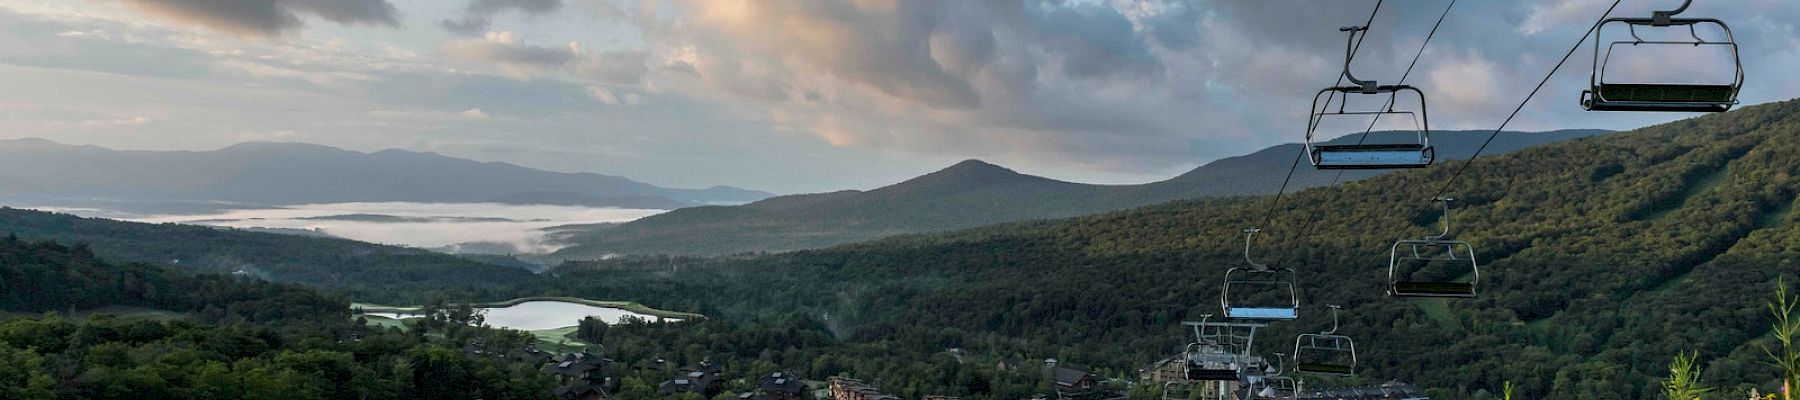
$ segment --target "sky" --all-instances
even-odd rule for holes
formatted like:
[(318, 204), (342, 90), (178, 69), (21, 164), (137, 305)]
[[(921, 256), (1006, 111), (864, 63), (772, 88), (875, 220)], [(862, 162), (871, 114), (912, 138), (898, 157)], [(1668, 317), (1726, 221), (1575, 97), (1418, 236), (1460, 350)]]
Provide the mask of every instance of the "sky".
[[(1364, 23), (1376, 0), (1161, 1), (635, 0), (0, 0), (0, 139), (33, 137), (119, 149), (210, 150), (245, 141), (299, 141), (364, 151), (399, 148), (556, 171), (612, 174), (669, 187), (735, 186), (786, 193), (874, 188), (975, 158), (1050, 178), (1089, 183), (1137, 183), (1163, 180), (1210, 161), (1302, 139), (1308, 107), (1316, 90), (1334, 84), (1342, 70), (1347, 37), (1337, 28)], [(1421, 55), (1420, 45), (1449, 0), (1385, 0), (1351, 69), (1359, 78), (1395, 83), (1419, 55), (1405, 82), (1424, 90), (1432, 129), (1493, 129), (1612, 3), (1602, 0), (1460, 0)], [(1699, 0), (1683, 16), (1720, 17), (1732, 26), (1745, 64), (1745, 104), (1800, 98), (1800, 15), (1792, 0)], [(1694, 116), (1680, 113), (1595, 113), (1580, 111), (1577, 100), (1593, 65), (1592, 47), (1582, 48), (1508, 129), (1632, 128)], [(1620, 57), (1606, 68), (1611, 75), (1667, 79), (1730, 80), (1719, 51), (1673, 48)], [(1640, 16), (1679, 5), (1675, 0), (1625, 0), (1614, 16)]]

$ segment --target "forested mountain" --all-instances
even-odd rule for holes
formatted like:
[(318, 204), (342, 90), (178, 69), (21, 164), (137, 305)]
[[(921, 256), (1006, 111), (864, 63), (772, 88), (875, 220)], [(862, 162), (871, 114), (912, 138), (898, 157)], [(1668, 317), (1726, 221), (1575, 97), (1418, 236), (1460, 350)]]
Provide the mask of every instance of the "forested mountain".
[(32, 240), (51, 240), (68, 245), (80, 244), (109, 260), (165, 264), (192, 272), (219, 273), (241, 272), (277, 282), (301, 284), (343, 293), (362, 301), (388, 301), (402, 294), (446, 290), (468, 291), (532, 279), (533, 274), (523, 269), (489, 264), (425, 250), (386, 246), (341, 239), (310, 237), (188, 225), (137, 223), (0, 207), (0, 235), (9, 234)]
[[(81, 399), (544, 399), (551, 395), (551, 381), (531, 364), (466, 354), (458, 348), (472, 337), (485, 337), (490, 342), (520, 346), (529, 334), (473, 328), (442, 329), (433, 337), (363, 327), (346, 318), (349, 302), (303, 288), (225, 275), (189, 275), (154, 265), (112, 263), (97, 259), (88, 249), (45, 242), (28, 242), (9, 236), (0, 239), (0, 322), (0, 398), (26, 400)], [(149, 308), (177, 315), (171, 318), (147, 318), (86, 312), (91, 308), (111, 306)]]
[[(1473, 244), (1482, 263), (1479, 299), (1404, 301), (1384, 296), (1390, 245), (1396, 240), (1435, 233), (1441, 212), (1428, 201), (1462, 163), (1445, 164), (1287, 196), (1251, 252), (1262, 261), (1297, 269), (1305, 307), (1300, 320), (1260, 331), (1260, 353), (1286, 352), (1296, 333), (1318, 331), (1330, 323), (1325, 304), (1345, 306), (1343, 333), (1357, 338), (1360, 380), (1398, 379), (1440, 389), (1439, 398), (1470, 398), (1495, 393), (1510, 380), (1525, 397), (1569, 399), (1653, 398), (1671, 356), (1696, 350), (1706, 369), (1702, 380), (1732, 398), (1754, 386), (1766, 393), (1777, 387), (1778, 371), (1762, 361), (1770, 318), (1765, 307), (1778, 277), (1800, 274), (1800, 216), (1790, 214), (1800, 183), (1800, 100), (1749, 107), (1632, 131), (1531, 148), (1477, 161), (1442, 194), (1460, 199), (1454, 216), (1457, 236)], [(1074, 219), (1022, 223), (767, 256), (708, 259), (649, 257), (564, 265), (558, 279), (520, 290), (637, 301), (663, 309), (694, 311), (721, 318), (753, 319), (797, 311), (825, 319), (843, 338), (883, 349), (896, 363), (856, 375), (885, 386), (990, 399), (980, 388), (949, 380), (980, 365), (934, 374), (907, 367), (900, 357), (961, 348), (968, 357), (1047, 357), (1093, 365), (1120, 376), (1182, 349), (1185, 333), (1177, 322), (1220, 313), (1219, 295), (1225, 269), (1243, 265), (1241, 228), (1263, 224), (1269, 197), (1187, 201)], [(1352, 383), (1325, 379), (1314, 386)]]
[[(944, 231), (1006, 222), (1085, 215), (1183, 199), (1207, 197), (1272, 194), (1279, 188), (1302, 146), (1287, 144), (1213, 162), (1169, 180), (1139, 185), (1097, 185), (1066, 182), (1024, 174), (973, 159), (905, 182), (864, 192), (852, 191), (776, 197), (740, 206), (693, 207), (653, 216), (617, 226), (564, 235), (563, 240), (571, 245), (553, 256), (562, 259), (592, 259), (608, 254), (655, 254), (706, 255), (756, 251), (785, 251), (864, 241), (900, 234)], [(1506, 132), (1487, 149), (1490, 154), (1504, 153), (1532, 146), (1606, 133), (1598, 130), (1567, 130), (1547, 132)], [(1432, 140), (1441, 160), (1464, 159), (1477, 148), (1490, 132), (1448, 131), (1433, 133)], [(1349, 171), (1342, 173), (1302, 168), (1295, 173), (1288, 189), (1324, 186), (1336, 179), (1347, 182), (1375, 176), (1382, 171)], [(1383, 144), (1401, 132), (1373, 132), (1370, 139)], [(1356, 141), (1360, 135), (1349, 135), (1336, 141)]]
[(223, 202), (269, 205), (366, 201), (463, 202), (501, 202), (517, 204), (553, 204), (667, 209), (703, 204), (748, 202), (768, 197), (768, 193), (721, 186), (705, 189), (673, 189), (659, 187), (616, 176), (542, 171), (499, 162), (479, 162), (431, 153), (391, 150), (366, 153), (308, 144), (255, 142), (239, 144), (212, 151), (122, 151), (90, 146), (65, 145), (41, 139), (0, 140), (0, 199), (15, 205), (68, 205), (85, 201), (170, 202)]

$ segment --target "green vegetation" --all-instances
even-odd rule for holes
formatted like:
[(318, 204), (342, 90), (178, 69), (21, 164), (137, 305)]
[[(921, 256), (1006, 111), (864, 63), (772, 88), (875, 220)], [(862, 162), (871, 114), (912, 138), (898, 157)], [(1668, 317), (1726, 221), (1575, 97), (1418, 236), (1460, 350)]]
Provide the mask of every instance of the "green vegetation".
[[(519, 348), (530, 335), (463, 326), (437, 320), (409, 333), (360, 327), (343, 317), (348, 302), (298, 287), (224, 275), (189, 275), (146, 264), (115, 264), (101, 261), (85, 248), (7, 238), (0, 240), (0, 311), (47, 313), (0, 320), (0, 398), (22, 399), (543, 399), (552, 383), (531, 364), (469, 355), (454, 345), (479, 338), (495, 348)], [(76, 320), (54, 312), (63, 308), (116, 309), (124, 305), (147, 306), (188, 314), (194, 317), (168, 320), (93, 314)]]
[(114, 260), (164, 264), (187, 271), (213, 273), (230, 273), (241, 271), (276, 282), (295, 283), (333, 291), (367, 301), (421, 301), (433, 293), (478, 293), (490, 288), (531, 279), (534, 274), (521, 269), (492, 265), (422, 250), (385, 246), (340, 239), (305, 237), (176, 224), (144, 224), (0, 207), (0, 231), (33, 240), (51, 240), (68, 245), (80, 244), (103, 257)]
[[(1357, 336), (1362, 384), (1394, 378), (1438, 389), (1438, 397), (1455, 399), (1500, 392), (1511, 379), (1519, 392), (1550, 398), (1648, 398), (1658, 396), (1670, 355), (1689, 351), (1705, 363), (1702, 381), (1723, 383), (1721, 394), (1779, 387), (1782, 378), (1757, 349), (1767, 320), (1758, 295), (1778, 276), (1800, 272), (1800, 222), (1789, 211), (1800, 185), (1800, 100), (1699, 117), (1625, 133), (1578, 139), (1488, 158), (1470, 168), (1447, 195), (1457, 198), (1457, 238), (1473, 243), (1483, 267), (1479, 299), (1446, 302), (1446, 311), (1461, 329), (1450, 329), (1417, 305), (1383, 296), (1391, 241), (1434, 233), (1440, 212), (1427, 201), (1459, 165), (1452, 163), (1287, 196), (1253, 250), (1261, 260), (1295, 268), (1301, 273), (1303, 318), (1262, 331), (1263, 343), (1279, 343), (1331, 323), (1319, 304), (1346, 305), (1342, 331)], [(1217, 312), (1223, 270), (1242, 264), (1240, 228), (1261, 224), (1268, 198), (1228, 198), (1181, 202), (1066, 220), (1027, 222), (766, 256), (719, 258), (637, 257), (562, 265), (551, 279), (516, 286), (513, 295), (552, 295), (635, 300), (657, 308), (702, 313), (722, 323), (752, 324), (797, 312), (820, 321), (845, 348), (882, 343), (882, 353), (845, 353), (895, 366), (850, 371), (879, 385), (977, 398), (1007, 398), (907, 368), (905, 360), (960, 347), (972, 358), (1053, 358), (1088, 365), (1118, 378), (1180, 350), (1186, 333), (1177, 323)], [(800, 360), (782, 366), (801, 370)]]
[[(1439, 310), (1385, 297), (1387, 251), (1393, 240), (1434, 233), (1441, 212), (1426, 201), (1459, 165), (1450, 164), (1286, 196), (1253, 250), (1258, 259), (1300, 271), (1303, 318), (1260, 331), (1263, 354), (1278, 352), (1297, 333), (1319, 331), (1332, 322), (1320, 304), (1345, 305), (1341, 331), (1357, 337), (1358, 377), (1309, 383), (1315, 386), (1367, 384), (1394, 378), (1434, 389), (1438, 399), (1491, 398), (1516, 392), (1547, 398), (1650, 398), (1662, 395), (1670, 354), (1690, 354), (1695, 381), (1726, 385), (1709, 392), (1732, 395), (1780, 387), (1795, 377), (1762, 353), (1787, 354), (1793, 334), (1772, 339), (1760, 335), (1770, 321), (1760, 296), (1778, 276), (1800, 274), (1800, 217), (1789, 213), (1800, 184), (1800, 100), (1520, 151), (1475, 163), (1448, 195), (1460, 199), (1455, 229), (1483, 261), (1479, 299), (1443, 301)], [(680, 366), (709, 359), (726, 366), (727, 388), (744, 388), (758, 373), (780, 369), (815, 380), (839, 374), (859, 377), (906, 399), (936, 393), (972, 399), (1013, 399), (1048, 393), (1051, 384), (1038, 366), (1046, 357), (1086, 366), (1101, 376), (1130, 382), (1145, 365), (1179, 351), (1188, 339), (1179, 322), (1217, 313), (1223, 271), (1242, 264), (1240, 228), (1262, 223), (1267, 198), (1222, 198), (1172, 203), (1071, 219), (1017, 223), (774, 255), (703, 258), (647, 256), (564, 264), (547, 276), (499, 282), (455, 275), (451, 289), (397, 283), (369, 301), (403, 304), (450, 296), (466, 302), (537, 296), (618, 299), (709, 318), (670, 324), (577, 325), (575, 340), (605, 344), (605, 356), (634, 366), (620, 374), (620, 397), (643, 398)], [(480, 336), (492, 346), (537, 340), (529, 333), (483, 330), (467, 304), (446, 308), (431, 301), (428, 315), (397, 335), (431, 348)], [(222, 314), (195, 313), (201, 323), (240, 317), (248, 324), (290, 317), (287, 310), (267, 315), (221, 306)], [(345, 323), (343, 300), (332, 300), (339, 311), (329, 319)], [(190, 302), (155, 307), (192, 313)], [(503, 374), (502, 388), (530, 380)], [(8, 282), (9, 288), (57, 286)]]
[[(573, 245), (551, 256), (557, 259), (596, 259), (608, 254), (714, 255), (747, 252), (796, 250), (872, 240), (900, 234), (939, 232), (1007, 222), (1069, 217), (1124, 209), (1183, 199), (1270, 194), (1282, 185), (1300, 145), (1280, 145), (1245, 156), (1222, 159), (1166, 181), (1135, 185), (1095, 185), (1059, 181), (1020, 173), (972, 159), (907, 181), (868, 191), (849, 191), (776, 197), (745, 205), (684, 208), (620, 225), (561, 232), (562, 240)], [(1489, 147), (1488, 154), (1504, 153), (1536, 145), (1596, 135), (1606, 131), (1567, 130), (1541, 133), (1508, 132)], [(1488, 134), (1484, 131), (1435, 131), (1432, 139), (1441, 161), (1467, 158)], [(1378, 175), (1384, 171), (1323, 171), (1306, 168), (1295, 172), (1288, 189), (1328, 186), (1341, 175), (1343, 183)], [(1373, 136), (1396, 135), (1400, 132), (1373, 132)]]
[(1665, 397), (1670, 400), (1700, 400), (1705, 393), (1709, 392), (1710, 388), (1700, 386), (1699, 382), (1702, 371), (1696, 363), (1696, 355), (1681, 354), (1676, 356), (1669, 366), (1669, 376), (1662, 381), (1661, 386)]

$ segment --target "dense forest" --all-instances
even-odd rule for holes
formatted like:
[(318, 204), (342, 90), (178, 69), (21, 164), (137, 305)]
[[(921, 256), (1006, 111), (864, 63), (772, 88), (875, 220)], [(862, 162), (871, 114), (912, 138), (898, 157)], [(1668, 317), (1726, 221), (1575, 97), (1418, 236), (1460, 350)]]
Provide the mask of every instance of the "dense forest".
[[(146, 264), (116, 264), (98, 260), (87, 248), (0, 238), (0, 313), (15, 315), (0, 321), (0, 398), (18, 399), (544, 399), (550, 392), (550, 380), (531, 364), (468, 354), (455, 345), (476, 337), (522, 345), (522, 334), (469, 327), (383, 331), (358, 325), (345, 317), (347, 301), (299, 287), (225, 275), (189, 275)], [(159, 310), (155, 317), (84, 312), (91, 308), (124, 307)]]
[[(1468, 300), (1400, 300), (1384, 296), (1388, 250), (1394, 240), (1434, 233), (1442, 213), (1428, 200), (1459, 165), (1454, 163), (1286, 196), (1253, 250), (1259, 259), (1299, 270), (1305, 311), (1298, 322), (1277, 324), (1263, 333), (1266, 354), (1280, 351), (1280, 343), (1330, 324), (1324, 304), (1345, 305), (1343, 333), (1358, 337), (1363, 383), (1395, 378), (1435, 388), (1442, 398), (1476, 398), (1499, 392), (1507, 381), (1531, 398), (1652, 398), (1672, 356), (1694, 351), (1720, 396), (1777, 388), (1778, 372), (1762, 360), (1769, 315), (1763, 305), (1778, 276), (1793, 276), (1800, 253), (1800, 225), (1789, 211), (1800, 188), (1800, 101), (1787, 101), (1615, 134), (1538, 147), (1478, 161), (1444, 194), (1459, 199), (1454, 218), (1458, 237), (1475, 245), (1482, 267), (1479, 298)], [(1119, 377), (1179, 350), (1184, 341), (1179, 322), (1217, 313), (1224, 269), (1243, 265), (1241, 228), (1259, 224), (1271, 202), (1265, 197), (1187, 201), (1074, 219), (1018, 223), (936, 235), (912, 236), (814, 251), (714, 259), (647, 257), (563, 265), (554, 279), (523, 284), (514, 293), (633, 300), (664, 309), (698, 312), (727, 320), (756, 321), (799, 312), (825, 322), (836, 336), (854, 343), (886, 343), (884, 357), (940, 353), (953, 347), (987, 357), (1051, 357), (1093, 365)], [(1000, 398), (940, 377), (892, 371), (856, 371), (886, 387), (906, 387), (976, 398)]]
[(106, 259), (161, 264), (192, 272), (229, 273), (242, 272), (265, 279), (332, 290), (363, 302), (396, 301), (427, 297), (421, 294), (438, 291), (479, 292), (485, 288), (533, 279), (533, 274), (523, 269), (485, 263), (424, 250), (380, 245), (333, 238), (306, 237), (223, 228), (170, 224), (146, 224), (0, 207), (0, 235), (8, 233), (35, 240), (51, 240), (68, 245), (80, 244)]

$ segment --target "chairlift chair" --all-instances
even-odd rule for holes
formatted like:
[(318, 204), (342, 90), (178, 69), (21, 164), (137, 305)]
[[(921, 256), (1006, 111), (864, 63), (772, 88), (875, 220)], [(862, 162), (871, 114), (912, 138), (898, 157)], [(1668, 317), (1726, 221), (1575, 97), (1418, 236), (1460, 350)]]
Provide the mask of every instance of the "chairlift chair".
[(1341, 307), (1331, 304), (1333, 323), (1330, 329), (1314, 334), (1301, 334), (1296, 337), (1294, 355), (1296, 372), (1314, 374), (1344, 376), (1353, 376), (1357, 361), (1354, 340), (1347, 336), (1335, 334), (1339, 327), (1338, 314)]
[[(1296, 285), (1297, 275), (1293, 270), (1285, 268), (1273, 268), (1254, 262), (1250, 257), (1251, 240), (1260, 229), (1250, 228), (1245, 230), (1245, 260), (1251, 267), (1235, 267), (1227, 270), (1221, 298), (1225, 318), (1263, 320), (1292, 320), (1296, 318), (1299, 303)], [(1279, 295), (1284, 293), (1287, 301), (1265, 304), (1246, 304), (1240, 299), (1234, 303), (1232, 296), (1233, 289), (1244, 289), (1249, 287), (1258, 287), (1273, 291)]]
[[(1311, 163), (1319, 170), (1424, 168), (1435, 160), (1435, 151), (1429, 142), (1429, 125), (1425, 97), (1419, 89), (1410, 85), (1382, 85), (1375, 81), (1360, 80), (1349, 71), (1352, 51), (1357, 33), (1366, 33), (1367, 27), (1353, 26), (1339, 29), (1350, 34), (1342, 76), (1353, 84), (1331, 87), (1319, 90), (1314, 97), (1304, 143)], [(1322, 123), (1326, 118), (1371, 118), (1370, 129), (1383, 117), (1411, 119), (1412, 140), (1399, 143), (1376, 143), (1330, 144), (1319, 138)], [(1352, 95), (1383, 95), (1391, 97), (1385, 107), (1374, 111), (1350, 111), (1345, 108)], [(1418, 99), (1418, 111), (1396, 111), (1394, 100), (1402, 92), (1411, 94)], [(1335, 111), (1330, 108), (1330, 96), (1341, 95), (1342, 99)]]
[[(1688, 8), (1693, 0), (1686, 0), (1678, 9), (1667, 11), (1655, 11), (1650, 18), (1610, 18), (1603, 21), (1594, 32), (1594, 60), (1589, 89), (1582, 92), (1581, 103), (1584, 109), (1593, 111), (1725, 112), (1737, 103), (1737, 96), (1745, 79), (1736, 41), (1729, 26), (1715, 18), (1672, 18)], [(1686, 46), (1694, 48), (1715, 47), (1729, 50), (1735, 73), (1730, 83), (1609, 82), (1606, 78), (1606, 65), (1611, 61), (1615, 49), (1623, 45), (1633, 46)], [(1645, 40), (1638, 35), (1638, 28), (1666, 29), (1685, 27), (1693, 40)], [(1624, 25), (1632, 40), (1617, 40), (1606, 44), (1604, 55), (1601, 51), (1603, 41), (1601, 33), (1610, 25)], [(1724, 41), (1711, 41), (1701, 38), (1697, 32), (1698, 25), (1715, 25), (1724, 32)]]
[(1183, 351), (1183, 375), (1185, 379), (1199, 381), (1238, 381), (1243, 363), (1242, 351), (1238, 343), (1240, 340), (1227, 331), (1230, 327), (1220, 324), (1211, 323), (1212, 314), (1202, 315), (1202, 321), (1195, 325), (1196, 342), (1189, 344)]
[[(1436, 198), (1432, 201), (1444, 203), (1443, 230), (1440, 234), (1419, 239), (1397, 241), (1391, 249), (1388, 295), (1396, 297), (1452, 298), (1471, 298), (1476, 296), (1476, 285), (1480, 279), (1479, 268), (1471, 244), (1450, 238), (1450, 204), (1454, 199)], [(1453, 278), (1441, 279), (1415, 279), (1412, 271), (1407, 271), (1411, 265), (1441, 263), (1454, 266), (1459, 266), (1466, 263), (1469, 268), (1466, 281)]]

